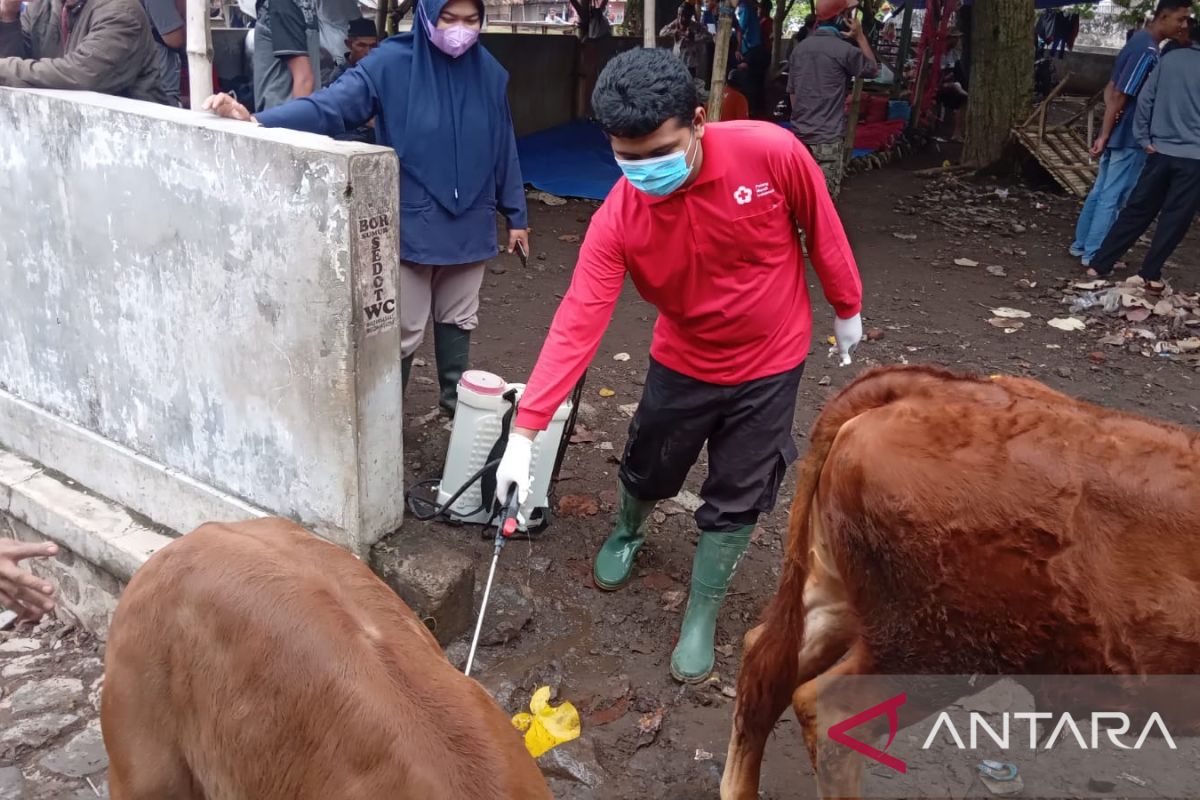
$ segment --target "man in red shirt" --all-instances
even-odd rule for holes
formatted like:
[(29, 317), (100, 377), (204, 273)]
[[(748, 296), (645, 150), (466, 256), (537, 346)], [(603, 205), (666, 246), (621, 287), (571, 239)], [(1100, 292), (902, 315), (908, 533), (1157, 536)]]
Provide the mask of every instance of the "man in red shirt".
[(706, 441), (710, 471), (701, 492), (704, 503), (694, 516), (702, 532), (695, 557), (689, 601), (671, 664), (672, 676), (683, 682), (701, 682), (711, 673), (717, 612), (760, 514), (771, 512), (787, 466), (798, 454), (791, 435), (797, 393), (812, 334), (800, 230), (827, 298), (836, 311), (835, 333), (844, 364), (861, 338), (861, 285), (855, 261), (821, 172), (803, 145), (783, 127), (756, 122), (709, 124), (687, 69), (667, 51), (643, 48), (620, 55), (606, 66), (596, 86), (592, 104), (624, 175), (593, 218), (570, 287), (559, 308), (526, 389), (496, 478), (500, 498), (515, 486), (523, 501), (529, 486), (531, 445), (594, 357), (628, 273), (642, 297), (659, 309), (645, 389), (631, 426), (620, 471), (620, 498), (616, 528), (594, 559), (594, 581), (599, 588), (615, 591), (629, 580), (635, 555), (644, 542), (643, 523), (658, 501), (676, 496)]

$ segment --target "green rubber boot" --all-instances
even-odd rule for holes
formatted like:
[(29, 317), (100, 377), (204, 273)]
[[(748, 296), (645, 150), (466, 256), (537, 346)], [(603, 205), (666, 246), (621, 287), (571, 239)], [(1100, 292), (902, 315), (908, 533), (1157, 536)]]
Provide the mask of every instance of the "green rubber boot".
[(402, 394), (406, 393), (407, 387), (410, 377), (413, 364), (414, 356), (412, 355), (402, 358)]
[(434, 346), (439, 386), (439, 406), (453, 418), (457, 404), (457, 385), (463, 373), (468, 368), (471, 332), (450, 323), (434, 323)]
[(713, 669), (715, 661), (714, 644), (717, 614), (739, 563), (748, 546), (753, 527), (745, 527), (733, 532), (702, 532), (694, 560), (689, 600), (682, 624), (679, 640), (672, 655), (670, 667), (672, 676), (678, 681), (685, 683), (700, 683), (707, 679)]
[(619, 487), (617, 518), (614, 530), (599, 550), (595, 558), (593, 576), (596, 587), (608, 591), (619, 589), (629, 581), (635, 556), (645, 541), (645, 536), (641, 531), (644, 522), (656, 506), (655, 501), (642, 501), (633, 497), (622, 483)]

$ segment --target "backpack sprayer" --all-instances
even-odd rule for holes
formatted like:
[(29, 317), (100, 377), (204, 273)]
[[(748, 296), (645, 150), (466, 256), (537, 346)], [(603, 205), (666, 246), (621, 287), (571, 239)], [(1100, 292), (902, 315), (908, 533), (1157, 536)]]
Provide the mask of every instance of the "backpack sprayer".
[[(507, 383), (497, 375), (479, 370), (469, 370), (462, 375), (457, 390), (458, 402), (441, 480), (428, 480), (415, 484), (406, 494), (409, 510), (414, 517), (423, 521), (436, 519), (453, 524), (475, 524), (488, 527), (503, 510), (495, 499), (497, 469), (504, 452), (524, 385)], [(518, 530), (526, 535), (542, 531), (550, 522), (549, 493), (562, 462), (574, 426), (584, 381), (581, 377), (571, 397), (556, 410), (546, 430), (535, 438), (531, 451), (531, 480), (528, 496), (519, 509)], [(429, 488), (437, 494), (435, 500), (418, 495)]]
[[(456, 524), (481, 524), (485, 534), (494, 519), (497, 523), (492, 559), (464, 674), (470, 675), (498, 562), (504, 543), (520, 530), (530, 539), (550, 523), (549, 490), (556, 478), (573, 430), (586, 375), (581, 377), (570, 398), (557, 409), (546, 431), (536, 437), (531, 452), (531, 487), (525, 504), (518, 503), (516, 486), (511, 488), (502, 508), (495, 497), (497, 486), (496, 472), (504, 452), (524, 385), (510, 385), (494, 374), (476, 370), (464, 372), (458, 386), (458, 403), (441, 481), (429, 480), (416, 484), (406, 495), (409, 509), (419, 521), (438, 519)], [(436, 486), (436, 502), (414, 496), (413, 490)]]

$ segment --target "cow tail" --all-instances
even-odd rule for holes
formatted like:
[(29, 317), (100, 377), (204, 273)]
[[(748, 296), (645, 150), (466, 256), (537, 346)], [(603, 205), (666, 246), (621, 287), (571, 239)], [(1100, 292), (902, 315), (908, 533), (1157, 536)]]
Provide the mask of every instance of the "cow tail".
[(760, 626), (748, 635), (739, 675), (736, 725), (742, 730), (764, 731), (772, 728), (780, 712), (788, 703), (798, 681), (799, 649), (803, 639), (806, 612), (802, 598), (808, 575), (812, 504), (823, 467), (840, 427), (826, 426), (823, 415), (815, 427), (810, 447), (799, 467), (799, 482), (790, 513), (789, 530), (778, 590), (764, 610)]

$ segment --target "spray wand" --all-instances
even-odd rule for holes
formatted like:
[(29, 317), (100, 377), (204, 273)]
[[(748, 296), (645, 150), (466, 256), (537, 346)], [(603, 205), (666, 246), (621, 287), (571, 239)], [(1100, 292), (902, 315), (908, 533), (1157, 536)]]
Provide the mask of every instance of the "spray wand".
[(507, 501), (498, 522), (493, 555), (477, 621), (464, 673), (468, 677), (471, 672), (494, 577), (499, 557), (505, 543), (517, 529), (519, 504), (517, 500), (517, 489), (514, 485), (509, 491)]

